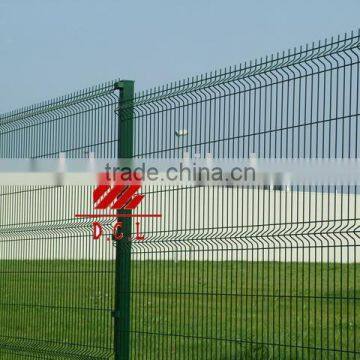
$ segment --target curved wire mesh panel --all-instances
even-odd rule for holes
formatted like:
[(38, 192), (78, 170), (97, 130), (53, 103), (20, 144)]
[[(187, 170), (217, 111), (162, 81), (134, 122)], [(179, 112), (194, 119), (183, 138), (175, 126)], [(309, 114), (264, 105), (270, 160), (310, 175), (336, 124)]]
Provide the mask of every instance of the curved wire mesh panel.
[[(145, 218), (140, 221), (145, 240), (131, 242), (131, 287), (128, 292), (131, 300), (131, 358), (220, 359), (358, 358), (359, 354), (358, 325), (359, 195), (357, 186), (293, 186), (289, 188), (216, 186), (205, 187), (151, 185), (142, 187), (145, 197), (138, 209), (138, 213), (161, 213), (163, 218)], [(239, 66), (203, 75), (137, 94), (133, 100), (122, 103), (122, 121), (133, 121), (133, 155), (140, 158), (155, 159), (211, 156), (216, 159), (267, 158), (359, 158), (359, 55), (360, 33), (347, 35), (268, 57)], [(91, 240), (91, 220), (73, 219), (74, 212), (90, 212), (92, 187), (26, 187), (2, 186), (0, 190), (0, 271), (2, 276), (0, 302), (0, 348), (5, 357), (27, 356), (57, 358), (111, 358), (113, 354), (113, 323), (115, 255), (112, 245)], [(112, 83), (0, 117), (0, 157), (57, 157), (64, 152), (68, 158), (82, 158), (93, 152), (96, 157), (118, 157), (118, 96)], [(111, 232), (110, 220), (105, 223), (106, 232)]]
[[(78, 359), (109, 358), (113, 352), (113, 323), (111, 315), (114, 297), (114, 248), (102, 242), (92, 242), (91, 221), (84, 219), (75, 219), (74, 213), (91, 210), (92, 186), (34, 186), (0, 186), (0, 262), (1, 284), (0, 307), (0, 351), (2, 359), (13, 359), (19, 357)], [(113, 82), (7, 114), (0, 117), (0, 158), (57, 158), (62, 152), (69, 158), (87, 158), (91, 153), (98, 157), (114, 157), (117, 152), (117, 119), (118, 95), (114, 92)], [(105, 232), (110, 232), (109, 222), (104, 225)]]
[[(359, 236), (359, 196), (357, 186), (293, 186), (289, 188), (243, 187), (168, 187), (159, 185), (144, 189), (145, 196), (141, 212), (161, 212), (163, 219), (143, 219), (146, 241), (132, 245), (132, 346), (134, 359), (143, 356), (167, 358), (240, 359), (339, 358), (343, 356), (354, 359), (359, 356), (359, 342), (357, 337)], [(196, 77), (138, 94), (134, 102), (135, 156), (150, 158), (200, 157), (227, 158), (359, 158), (359, 34), (347, 35), (209, 74)], [(175, 136), (180, 130), (187, 136)]]

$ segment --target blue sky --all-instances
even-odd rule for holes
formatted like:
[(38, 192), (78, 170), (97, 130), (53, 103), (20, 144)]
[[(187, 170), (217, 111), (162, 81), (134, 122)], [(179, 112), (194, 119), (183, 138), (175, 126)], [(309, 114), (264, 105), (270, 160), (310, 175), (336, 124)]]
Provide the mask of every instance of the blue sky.
[(0, 0), (0, 113), (64, 94), (119, 77), (136, 80), (136, 90), (142, 90), (186, 77), (234, 64), (341, 33), (357, 29), (359, 25), (360, 0), (335, 0), (300, 1), (286, 0), (260, 1), (224, 0), (220, 1), (198, 0), (167, 1), (73, 0)]

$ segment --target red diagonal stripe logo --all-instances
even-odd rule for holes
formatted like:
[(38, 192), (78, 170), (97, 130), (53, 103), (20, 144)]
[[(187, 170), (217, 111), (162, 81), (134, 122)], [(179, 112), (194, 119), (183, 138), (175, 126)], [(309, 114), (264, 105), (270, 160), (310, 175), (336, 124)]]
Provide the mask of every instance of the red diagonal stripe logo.
[(94, 204), (111, 188), (110, 185), (98, 185), (93, 192), (93, 200)]
[[(116, 185), (111, 188), (109, 187), (107, 188), (111, 190), (110, 191), (109, 190), (98, 204), (95, 204), (95, 209), (105, 209), (109, 207), (127, 187), (128, 186), (122, 185)], [(107, 191), (105, 190), (104, 192), (104, 188), (102, 188), (97, 191), (97, 189), (95, 189), (94, 194), (96, 190), (96, 195), (97, 199), (101, 198), (102, 193), (103, 194)], [(99, 195), (100, 191), (102, 191), (101, 195)], [(99, 185), (99, 187), (104, 185)], [(95, 199), (95, 194), (94, 197)]]
[(131, 210), (135, 209), (142, 200), (143, 199), (145, 195), (142, 195), (136, 194), (128, 203), (124, 208), (124, 209)]
[(127, 188), (121, 195), (117, 200), (111, 207), (113, 209), (119, 209), (124, 208), (126, 204), (130, 201), (130, 203), (133, 202), (132, 207), (135, 203), (136, 204), (133, 208), (129, 208), (131, 209), (135, 208), (137, 204), (139, 204), (143, 197), (142, 195), (138, 195), (132, 196), (142, 187), (139, 185), (131, 185), (127, 187)]

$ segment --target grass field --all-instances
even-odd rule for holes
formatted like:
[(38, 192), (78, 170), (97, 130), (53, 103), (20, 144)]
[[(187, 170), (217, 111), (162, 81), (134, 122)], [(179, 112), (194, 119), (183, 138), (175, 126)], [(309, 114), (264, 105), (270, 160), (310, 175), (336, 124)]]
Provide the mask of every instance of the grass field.
[[(271, 263), (266, 262), (134, 261), (132, 265), (132, 354), (134, 359), (269, 359), (360, 359), (359, 318), (360, 314), (359, 265), (349, 264)], [(114, 263), (110, 261), (7, 261), (1, 260), (0, 268), (0, 359), (42, 358), (73, 359), (111, 358), (113, 340), (111, 311), (113, 304)]]

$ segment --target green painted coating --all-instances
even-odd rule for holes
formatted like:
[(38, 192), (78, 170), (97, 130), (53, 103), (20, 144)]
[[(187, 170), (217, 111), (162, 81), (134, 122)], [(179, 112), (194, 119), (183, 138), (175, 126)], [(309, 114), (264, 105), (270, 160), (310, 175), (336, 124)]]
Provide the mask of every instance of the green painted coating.
[[(124, 235), (123, 239), (116, 242), (115, 281), (115, 299), (114, 320), (114, 351), (116, 360), (128, 360), (130, 357), (130, 312), (131, 270), (131, 242), (130, 238), (132, 233), (131, 218), (119, 218), (118, 221), (124, 223), (121, 231)], [(119, 104), (118, 141), (118, 158), (126, 158), (131, 159), (133, 155), (133, 109), (134, 87), (134, 82), (126, 80), (115, 83), (115, 88), (120, 91)], [(132, 210), (121, 210), (122, 213), (126, 212), (130, 213)]]

